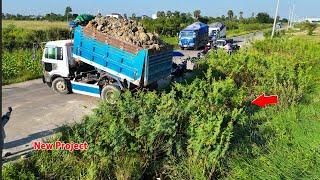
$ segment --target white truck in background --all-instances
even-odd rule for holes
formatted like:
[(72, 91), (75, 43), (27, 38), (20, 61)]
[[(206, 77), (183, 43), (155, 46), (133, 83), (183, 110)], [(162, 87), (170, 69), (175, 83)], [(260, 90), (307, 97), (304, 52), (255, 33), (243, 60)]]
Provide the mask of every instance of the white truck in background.
[(223, 23), (219, 22), (215, 23), (209, 24), (209, 40), (212, 44), (213, 43), (217, 40), (221, 38), (226, 38), (226, 31), (227, 33), (226, 27)]

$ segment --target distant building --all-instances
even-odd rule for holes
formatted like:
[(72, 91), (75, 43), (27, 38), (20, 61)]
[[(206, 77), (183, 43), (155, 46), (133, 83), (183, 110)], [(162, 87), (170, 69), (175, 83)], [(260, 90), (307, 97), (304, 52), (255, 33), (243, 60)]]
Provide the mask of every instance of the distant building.
[(152, 19), (157, 19), (157, 17), (158, 19), (157, 14), (152, 14)]
[(109, 15), (105, 15), (108, 17), (114, 17), (120, 19), (118, 18), (123, 18), (121, 14), (117, 13), (112, 13)]

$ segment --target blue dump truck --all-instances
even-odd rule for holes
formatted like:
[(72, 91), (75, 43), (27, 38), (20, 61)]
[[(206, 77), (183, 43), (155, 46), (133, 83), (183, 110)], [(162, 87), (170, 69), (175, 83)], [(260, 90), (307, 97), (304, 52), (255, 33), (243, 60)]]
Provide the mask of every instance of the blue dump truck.
[(100, 32), (85, 27), (77, 26), (74, 32), (74, 40), (65, 40), (53, 41), (46, 43), (43, 54), (42, 63), (44, 70), (43, 82), (46, 83), (55, 91), (62, 94), (67, 94), (70, 92), (99, 97), (108, 101), (111, 103), (115, 102), (115, 98), (125, 89), (134, 89), (146, 87), (153, 85), (159, 80), (171, 75), (173, 50), (171, 46), (162, 48), (161, 51), (152, 49), (144, 49), (138, 46), (131, 44), (122, 41), (105, 35)]
[(179, 46), (180, 46), (182, 50), (186, 48), (187, 49), (197, 49), (204, 46), (208, 43), (209, 40), (208, 35), (208, 25), (200, 22), (196, 22), (188, 26), (179, 33)]

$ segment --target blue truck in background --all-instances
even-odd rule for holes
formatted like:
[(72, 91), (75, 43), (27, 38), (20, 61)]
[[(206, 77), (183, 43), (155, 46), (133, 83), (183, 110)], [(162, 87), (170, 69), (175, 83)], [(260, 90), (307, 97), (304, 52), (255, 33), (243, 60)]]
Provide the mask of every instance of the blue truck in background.
[(179, 45), (182, 50), (186, 48), (187, 49), (197, 49), (204, 46), (209, 42), (208, 31), (209, 27), (207, 24), (199, 22), (196, 22), (192, 24), (180, 31), (179, 36)]
[(173, 50), (172, 46), (166, 47), (160, 51), (149, 49), (144, 49), (138, 46), (124, 42), (114, 38), (106, 36), (100, 32), (81, 26), (75, 28), (73, 40), (67, 40), (51, 41), (46, 43), (41, 61), (44, 69), (43, 82), (48, 84), (54, 91), (63, 94), (67, 94), (70, 92), (99, 97), (113, 103), (118, 94), (127, 89), (135, 89), (149, 86), (156, 83), (159, 80), (167, 77), (171, 74)]

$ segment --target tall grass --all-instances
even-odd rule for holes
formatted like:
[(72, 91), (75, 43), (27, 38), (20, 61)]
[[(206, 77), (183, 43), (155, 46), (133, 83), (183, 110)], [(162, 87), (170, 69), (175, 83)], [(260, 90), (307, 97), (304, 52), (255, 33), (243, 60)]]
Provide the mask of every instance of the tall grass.
[(240, 24), (236, 27), (238, 28), (229, 28), (227, 31), (227, 37), (232, 37), (239, 36), (243, 35), (260, 31), (264, 31), (269, 29), (273, 26), (270, 24), (263, 24), (256, 23), (252, 24)]
[(247, 123), (238, 127), (235, 136), (235, 141), (225, 161), (229, 170), (223, 173), (231, 179), (320, 179), (320, 155), (319, 151), (320, 143), (320, 86), (318, 82), (320, 81), (320, 69), (319, 65), (320, 61), (320, 43), (314, 39), (302, 36), (301, 38), (293, 38), (293, 43), (288, 43), (291, 41), (277, 41), (277, 43), (271, 43), (261, 42), (259, 49), (266, 55), (274, 54), (281, 58), (286, 58), (289, 63), (295, 62), (294, 71), (301, 71), (298, 69), (309, 69), (307, 74), (301, 74), (297, 73), (292, 78), (303, 79), (309, 76), (308, 80), (304, 80), (304, 85), (300, 87), (304, 90), (300, 90), (301, 94), (292, 93), (290, 88), (283, 90), (284, 94), (280, 98), (280, 102), (287, 101), (289, 97), (299, 97), (303, 99), (284, 108), (278, 109), (268, 109), (262, 110), (254, 115)]
[(42, 69), (40, 61), (42, 54), (41, 50), (36, 51), (35, 55), (34, 53), (35, 58), (33, 61), (33, 54), (31, 50), (16, 50), (12, 52), (8, 52), (7, 50), (3, 51), (2, 64), (2, 73), (3, 85), (25, 81), (38, 78), (42, 76)]
[(30, 30), (46, 30), (54, 28), (57, 28), (68, 29), (69, 27), (67, 22), (57, 21), (52, 22), (48, 21), (29, 21), (11, 20), (2, 20), (2, 28), (4, 28), (4, 29), (11, 25), (13, 25), (19, 28)]
[(168, 36), (161, 36), (161, 39), (167, 43), (173, 45), (175, 49), (178, 49), (179, 47), (178, 42), (179, 44), (179, 38), (176, 36), (172, 37)]

